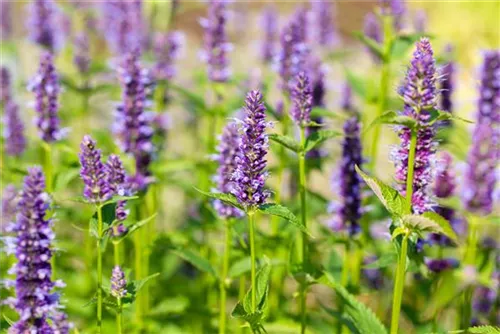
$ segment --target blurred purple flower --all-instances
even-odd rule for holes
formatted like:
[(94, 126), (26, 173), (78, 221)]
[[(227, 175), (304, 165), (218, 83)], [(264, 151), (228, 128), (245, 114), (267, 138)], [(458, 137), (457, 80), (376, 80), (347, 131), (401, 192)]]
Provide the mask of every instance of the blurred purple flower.
[[(384, 278), (383, 273), (380, 269), (376, 268), (376, 269), (363, 268), (362, 271), (364, 280), (366, 281), (370, 289), (380, 290), (383, 287), (384, 283)], [(363, 260), (363, 264), (366, 265), (370, 264), (376, 261), (377, 257), (373, 255), (367, 257)]]
[(458, 260), (453, 258), (435, 259), (431, 259), (425, 258), (424, 261), (426, 265), (429, 270), (435, 273), (439, 273), (446, 270), (457, 268), (460, 264)]
[[(452, 97), (454, 89), (455, 71), (455, 63), (451, 60), (443, 65), (441, 72), (441, 81), (440, 102), (440, 106), (442, 110), (447, 111), (451, 113), (453, 112), (453, 104)], [(445, 52), (449, 57), (452, 52), (452, 46), (448, 45)]]
[(405, 0), (380, 0), (382, 12), (383, 15), (389, 15), (393, 17), (393, 25), (396, 32), (403, 28), (403, 20), (406, 13), (406, 4)]
[[(435, 62), (432, 49), (428, 39), (422, 38), (416, 45), (416, 49), (406, 75), (405, 81), (400, 93), (405, 103), (402, 115), (409, 116), (416, 120), (419, 125), (415, 155), (415, 164), (413, 180), (412, 208), (415, 213), (420, 214), (431, 209), (433, 205), (431, 194), (432, 170), (432, 164), (437, 144), (434, 139), (435, 129), (428, 125), (430, 118), (430, 110), (436, 108), (436, 77)], [(399, 147), (395, 147), (392, 153), (392, 159), (396, 167), (396, 178), (398, 189), (403, 196), (406, 192), (406, 181), (408, 173), (408, 161), (411, 136), (411, 129), (398, 125), (397, 129), (401, 143)]]
[(58, 22), (58, 15), (60, 15), (59, 10), (55, 2), (51, 0), (35, 0), (29, 5), (28, 24), (29, 34), (32, 41), (48, 49), (49, 51), (54, 52), (59, 48), (61, 43), (59, 29), (57, 26)]
[(228, 53), (232, 50), (232, 46), (228, 41), (226, 30), (227, 17), (226, 0), (210, 0), (208, 7), (208, 14), (207, 18), (201, 18), (200, 23), (204, 29), (204, 49), (201, 54), (203, 59), (207, 64), (207, 72), (210, 80), (216, 82), (227, 82), (231, 74), (229, 67)]
[(269, 63), (273, 61), (276, 55), (276, 47), (278, 36), (278, 15), (275, 8), (272, 6), (267, 6), (262, 15), (261, 20), (261, 24), (264, 31), (264, 35), (262, 40), (261, 51), (261, 56), (264, 63)]
[(182, 32), (178, 31), (173, 31), (166, 34), (164, 33), (157, 33), (154, 38), (153, 47), (154, 53), (156, 58), (156, 62), (153, 71), (156, 80), (169, 80), (173, 79), (177, 72), (175, 65), (175, 62), (179, 57), (181, 50), (184, 45), (184, 36)]
[(17, 210), (17, 204), (19, 200), (19, 192), (13, 184), (8, 184), (1, 193), (2, 197), (1, 217), (2, 217), (0, 229), (2, 233), (6, 231), (7, 224), (10, 224), (15, 217)]
[[(381, 43), (383, 39), (381, 26), (377, 17), (374, 13), (369, 12), (369, 13), (365, 15), (364, 20), (364, 33), (366, 37), (370, 38), (376, 42)], [(379, 63), (381, 60), (379, 56), (373, 52), (368, 48), (366, 49), (370, 54), (374, 62)]]
[(349, 114), (351, 114), (355, 112), (352, 102), (352, 90), (351, 86), (349, 82), (345, 82), (343, 85), (342, 89), (341, 102), (341, 109)]
[(4, 106), (4, 131), (3, 135), (5, 139), (5, 150), (8, 155), (13, 156), (20, 156), (24, 151), (26, 147), (25, 129), (22, 121), (19, 114), (19, 106), (12, 100), (7, 102)]
[[(242, 154), (239, 145), (239, 139), (238, 128), (235, 123), (231, 122), (226, 125), (220, 138), (215, 159), (218, 163), (217, 173), (214, 178), (217, 186), (216, 192), (227, 193), (231, 193), (236, 189), (232, 177), (236, 169), (236, 159)], [(225, 204), (219, 200), (214, 200), (214, 207), (217, 211), (220, 217), (224, 218), (241, 217), (245, 214), (241, 210)]]
[(115, 297), (116, 298), (122, 298), (126, 296), (127, 292), (126, 287), (127, 283), (125, 279), (125, 275), (123, 271), (120, 266), (116, 265), (113, 269), (112, 271), (111, 282), (111, 295)]
[[(312, 90), (312, 107), (325, 107), (325, 89), (326, 89), (324, 80), (325, 78), (325, 70), (323, 64), (319, 58), (311, 58), (310, 63), (310, 70)], [(309, 159), (318, 159), (326, 154), (324, 153), (318, 145), (313, 149), (306, 153), (306, 157)], [(310, 136), (312, 133), (316, 132), (321, 128), (317, 126), (310, 126), (306, 128), (306, 137)], [(318, 124), (322, 124), (324, 120), (320, 117), (312, 117), (310, 120)]]
[(235, 158), (236, 168), (231, 178), (235, 183), (235, 187), (233, 194), (237, 197), (239, 202), (248, 209), (258, 206), (265, 203), (270, 194), (264, 187), (268, 174), (266, 170), (267, 162), (265, 157), (268, 152), (268, 138), (265, 132), (268, 125), (265, 119), (265, 108), (262, 95), (259, 91), (255, 90), (249, 92), (246, 97), (244, 110), (246, 115), (240, 130), (241, 131), (239, 145), (241, 154)]
[(439, 198), (448, 198), (452, 196), (454, 192), (456, 186), (455, 175), (452, 169), (453, 162), (453, 158), (448, 152), (444, 151), (439, 154), (438, 158), (438, 162), (436, 168), (436, 176), (434, 182), (434, 194)]
[(428, 20), (426, 11), (424, 9), (420, 9), (415, 12), (414, 19), (414, 25), (415, 31), (419, 33), (423, 33), (427, 31), (427, 26)]
[(314, 30), (313, 36), (316, 42), (321, 46), (331, 49), (339, 44), (339, 37), (334, 23), (335, 21), (334, 14), (335, 10), (334, 6), (334, 2), (326, 0), (320, 0), (318, 1), (311, 1), (312, 13), (313, 19), (311, 23)]
[(294, 80), (294, 85), (291, 92), (291, 95), (293, 103), (290, 113), (292, 118), (299, 127), (305, 127), (306, 124), (310, 122), (310, 115), (312, 107), (312, 89), (309, 77), (305, 72), (300, 72)]
[(0, 0), (0, 31), (1, 41), (5, 41), (11, 39), (12, 31), (12, 19), (11, 2), (6, 0), (2, 0), (1, 2)]
[[(51, 244), (55, 236), (52, 230), (53, 220), (45, 218), (47, 212), (50, 208), (50, 197), (45, 191), (45, 179), (40, 167), (29, 168), (17, 208), (18, 212), (16, 221), (10, 228), (15, 235), (11, 240), (13, 244), (9, 247), (14, 251), (17, 262), (10, 272), (16, 275), (15, 284), (16, 297), (10, 302), (19, 314), (19, 320), (9, 329), (9, 333), (55, 333), (56, 328), (65, 329), (57, 323), (61, 318), (61, 313), (58, 293), (52, 292), (54, 288), (63, 286), (62, 281), (55, 282), (51, 281), (52, 270), (50, 262), (52, 255)], [(64, 330), (57, 333), (65, 334), (69, 332)]]
[(87, 74), (89, 70), (90, 63), (89, 46), (88, 35), (84, 31), (75, 37), (74, 42), (73, 61), (77, 68), (80, 74)]
[(96, 148), (96, 143), (89, 135), (85, 135), (80, 146), (81, 150), (79, 156), (81, 167), (80, 175), (84, 183), (84, 190), (83, 192), (85, 199), (91, 203), (102, 203), (109, 199), (113, 196), (113, 192), (110, 187), (108, 175), (105, 165), (101, 162), (101, 151)]
[(60, 128), (60, 121), (58, 116), (59, 104), (59, 97), (60, 89), (59, 78), (54, 65), (52, 53), (44, 52), (41, 57), (39, 69), (37, 74), (30, 83), (28, 89), (35, 94), (35, 99), (34, 108), (37, 114), (35, 121), (38, 128), (40, 137), (46, 142), (54, 142), (63, 138), (65, 134), (65, 130)]
[(11, 100), (12, 96), (12, 91), (11, 93), (12, 88), (11, 75), (9, 69), (3, 66), (1, 67), (0, 68), (0, 102), (4, 104)]
[(154, 113), (145, 110), (149, 105), (147, 98), (147, 92), (150, 81), (149, 73), (141, 67), (139, 60), (140, 52), (136, 50), (125, 56), (118, 70), (122, 87), (122, 102), (117, 106), (115, 122), (113, 126), (113, 131), (117, 138), (120, 148), (125, 152), (135, 156), (136, 174), (133, 178), (132, 183), (139, 187), (138, 190), (142, 190), (148, 185), (151, 174), (149, 170), (149, 166), (155, 153), (155, 148), (152, 142), (154, 131), (153, 127)]

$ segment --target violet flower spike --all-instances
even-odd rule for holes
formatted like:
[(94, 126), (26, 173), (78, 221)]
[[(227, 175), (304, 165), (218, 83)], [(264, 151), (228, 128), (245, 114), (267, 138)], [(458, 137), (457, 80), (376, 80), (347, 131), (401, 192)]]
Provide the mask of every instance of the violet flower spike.
[[(364, 26), (363, 31), (366, 37), (370, 38), (379, 44), (383, 42), (382, 29), (379, 20), (374, 13), (369, 12), (364, 18)], [(381, 62), (381, 58), (370, 49), (366, 48), (370, 55), (373, 61), (377, 64)]]
[(0, 66), (0, 103), (5, 104), (12, 99), (12, 88), (11, 75), (9, 69), (6, 67), (2, 66), (1, 68)]
[[(415, 213), (420, 214), (431, 209), (434, 205), (431, 194), (432, 168), (437, 144), (434, 139), (435, 129), (428, 125), (430, 118), (430, 110), (435, 109), (437, 92), (435, 62), (432, 49), (428, 39), (422, 38), (416, 45), (416, 49), (407, 72), (403, 87), (399, 91), (405, 103), (402, 114), (413, 118), (419, 123), (415, 155), (415, 164), (413, 180), (412, 209)], [(406, 192), (406, 181), (408, 173), (408, 161), (411, 136), (411, 130), (403, 125), (396, 128), (401, 142), (400, 146), (393, 149), (391, 157), (396, 167), (396, 174), (397, 188), (403, 196)]]
[[(214, 178), (217, 187), (216, 191), (223, 193), (231, 193), (234, 191), (235, 187), (232, 177), (236, 169), (236, 159), (242, 154), (239, 145), (239, 137), (238, 128), (235, 123), (231, 122), (226, 125), (220, 138), (215, 159), (218, 163), (217, 173)], [(244, 215), (242, 211), (232, 206), (224, 204), (221, 200), (215, 200), (213, 204), (218, 213), (221, 218), (238, 218)]]
[(180, 53), (184, 44), (184, 35), (179, 31), (173, 31), (166, 34), (162, 33), (156, 33), (153, 43), (153, 50), (156, 58), (156, 62), (153, 71), (156, 80), (170, 80), (174, 78), (177, 72), (175, 61), (178, 60)]
[(0, 1), (0, 31), (1, 41), (6, 41), (11, 39), (12, 35), (12, 11), (11, 2), (5, 0), (1, 0), (3, 1)]
[(7, 229), (7, 225), (10, 224), (15, 217), (17, 210), (17, 204), (19, 200), (19, 192), (13, 184), (8, 184), (3, 190), (2, 194), (1, 209), (1, 215), (2, 219), (0, 223), (0, 232), (4, 233)]
[(233, 193), (241, 204), (248, 210), (265, 203), (270, 194), (264, 187), (268, 174), (266, 170), (267, 163), (266, 156), (268, 152), (268, 137), (265, 132), (268, 125), (265, 119), (265, 108), (262, 95), (259, 91), (253, 90), (248, 93), (246, 97), (244, 111), (246, 115), (240, 129), (240, 136), (239, 147), (242, 153), (235, 159), (236, 165), (236, 169), (233, 174), (232, 179), (235, 185)]
[(17, 208), (18, 212), (16, 220), (11, 229), (16, 234), (12, 240), (17, 262), (10, 272), (16, 275), (15, 288), (16, 296), (12, 303), (19, 315), (19, 320), (11, 326), (8, 333), (54, 333), (57, 328), (63, 329), (58, 333), (67, 334), (64, 328), (58, 326), (58, 321), (61, 313), (58, 294), (53, 292), (54, 288), (62, 286), (62, 282), (55, 282), (51, 280), (52, 271), (50, 261), (52, 256), (51, 243), (55, 236), (52, 230), (53, 220), (45, 218), (50, 206), (50, 198), (45, 189), (45, 179), (40, 167), (29, 168)]
[(331, 48), (337, 46), (339, 43), (339, 38), (334, 22), (335, 22), (334, 13), (335, 10), (333, 2), (326, 0), (322, 0), (316, 1), (311, 1), (312, 12), (313, 16), (313, 25), (315, 29), (314, 37), (318, 44), (324, 47)]
[(428, 20), (426, 11), (424, 9), (420, 9), (416, 11), (414, 18), (414, 25), (415, 31), (419, 33), (423, 33), (427, 31), (427, 26)]
[(472, 147), (469, 152), (467, 158), (467, 165), (465, 173), (465, 185), (462, 192), (462, 199), (467, 210), (481, 214), (488, 214), (492, 212), (493, 206), (493, 194), (496, 182), (496, 170), (500, 156), (500, 86), (499, 82), (500, 74), (500, 51), (489, 51), (484, 54), (484, 58), (481, 76), (480, 96), (478, 104), (477, 120), (473, 134)]
[(291, 92), (292, 102), (293, 100), (293, 105), (291, 109), (291, 116), (295, 123), (301, 127), (303, 127), (310, 122), (310, 115), (312, 108), (312, 89), (309, 77), (304, 72), (300, 72), (295, 80), (295, 84)]
[(273, 61), (276, 55), (276, 47), (278, 36), (278, 15), (274, 7), (268, 5), (265, 10), (261, 19), (264, 33), (263, 40), (262, 38), (261, 55), (262, 61), (265, 63), (269, 63)]
[(22, 121), (19, 114), (19, 106), (13, 101), (8, 101), (4, 108), (4, 131), (3, 135), (5, 140), (5, 150), (8, 155), (13, 156), (20, 156), (24, 151), (26, 147), (25, 129)]
[(209, 0), (208, 13), (207, 17), (199, 21), (204, 29), (204, 49), (202, 53), (203, 60), (207, 63), (207, 71), (209, 79), (214, 82), (226, 82), (230, 79), (231, 71), (229, 65), (228, 53), (232, 50), (232, 46), (228, 41), (226, 30), (227, 16), (226, 1), (222, 0)]
[(380, 3), (383, 16), (384, 15), (389, 15), (393, 17), (393, 25), (396, 32), (400, 31), (403, 27), (403, 20), (406, 13), (406, 5), (405, 0), (381, 0)]
[(113, 194), (109, 184), (108, 174), (104, 165), (101, 160), (101, 151), (96, 148), (96, 143), (89, 135), (85, 135), (80, 146), (81, 151), (79, 157), (81, 166), (80, 175), (84, 183), (84, 189), (83, 194), (86, 200), (92, 203), (102, 203), (111, 198)]
[(28, 26), (30, 38), (32, 41), (46, 48), (52, 52), (56, 51), (60, 45), (60, 38), (57, 26), (59, 11), (55, 2), (51, 0), (35, 0), (29, 5), (28, 22)]
[(361, 229), (359, 223), (361, 216), (361, 178), (355, 170), (355, 166), (361, 166), (363, 162), (362, 155), (362, 150), (360, 136), (360, 126), (357, 117), (353, 117), (344, 122), (344, 138), (342, 144), (342, 160), (340, 161), (339, 168), (338, 180), (335, 184), (334, 188), (339, 190), (340, 203), (337, 205), (334, 219), (338, 223), (332, 222), (333, 226), (340, 226), (343, 230), (347, 230), (350, 236), (358, 234)]
[[(324, 80), (325, 76), (325, 70), (319, 58), (314, 58), (316, 59), (311, 60), (311, 67), (310, 74), (311, 72), (312, 92), (312, 107), (325, 107), (325, 84)], [(311, 159), (318, 159), (324, 156), (324, 152), (318, 146), (311, 150), (306, 153), (306, 158)], [(306, 137), (310, 136), (313, 133), (318, 131), (321, 128), (317, 126), (308, 126), (306, 129)], [(310, 120), (318, 124), (324, 123), (322, 117), (315, 117)]]
[(84, 75), (88, 73), (90, 65), (89, 44), (88, 36), (84, 31), (75, 37), (74, 42), (74, 52), (73, 61), (80, 74)]
[(58, 116), (59, 106), (59, 97), (60, 89), (59, 78), (54, 65), (53, 56), (50, 52), (45, 52), (41, 57), (40, 66), (37, 74), (32, 80), (28, 88), (34, 93), (35, 99), (34, 108), (37, 114), (35, 121), (38, 128), (39, 135), (44, 141), (49, 143), (57, 141), (63, 138), (66, 131), (60, 128), (60, 121)]
[(155, 148), (152, 142), (152, 138), (154, 133), (153, 123), (154, 119), (154, 113), (145, 111), (149, 104), (147, 97), (147, 91), (150, 84), (150, 80), (149, 73), (143, 69), (139, 61), (140, 51), (136, 49), (134, 52), (127, 54), (118, 70), (122, 87), (122, 101), (117, 107), (115, 114), (115, 122), (113, 126), (113, 131), (117, 138), (120, 148), (125, 152), (135, 156), (136, 173), (132, 178), (132, 182), (135, 186), (136, 190), (143, 190), (150, 182), (150, 175), (149, 166), (154, 157), (155, 152)]
[(113, 269), (112, 271), (111, 282), (111, 295), (115, 297), (116, 298), (121, 298), (125, 297), (127, 293), (126, 286), (127, 284), (124, 273), (120, 266), (116, 265)]

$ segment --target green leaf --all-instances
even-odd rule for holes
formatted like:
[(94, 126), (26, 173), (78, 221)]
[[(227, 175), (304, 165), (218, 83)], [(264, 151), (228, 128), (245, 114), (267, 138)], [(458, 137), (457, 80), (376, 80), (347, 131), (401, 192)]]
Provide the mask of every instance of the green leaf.
[(394, 230), (391, 236), (391, 239), (394, 239), (400, 235), (406, 234), (407, 232), (407, 230), (403, 227), (400, 226), (395, 229)]
[(359, 169), (357, 165), (355, 168), (358, 173), (372, 190), (379, 199), (386, 209), (393, 215), (399, 217), (408, 211), (408, 206), (405, 198), (400, 195), (399, 192), (376, 178), (369, 176)]
[(320, 303), (320, 307), (327, 312), (327, 313), (335, 318), (348, 328), (351, 334), (360, 334), (352, 320), (347, 317), (346, 317), (340, 312), (327, 307), (324, 305)]
[(458, 238), (447, 220), (438, 214), (434, 212), (426, 212), (421, 215), (405, 215), (403, 218), (403, 222), (406, 226), (410, 227), (417, 232), (431, 232), (438, 233), (442, 234), (446, 236), (456, 243), (458, 243)]
[(294, 152), (299, 153), (302, 149), (299, 143), (292, 138), (290, 137), (277, 134), (269, 134), (268, 136), (270, 140), (275, 142), (293, 151)]
[(186, 261), (190, 263), (198, 269), (205, 272), (209, 273), (218, 279), (218, 274), (212, 266), (210, 262), (197, 253), (193, 251), (186, 249), (177, 249), (172, 252), (177, 255)]
[(145, 285), (148, 282), (159, 275), (159, 273), (155, 273), (143, 279), (139, 280), (135, 280), (128, 283), (126, 287), (127, 293), (126, 297), (122, 298), (122, 303), (125, 304), (131, 304), (135, 301), (137, 294)]
[(312, 119), (320, 117), (344, 120), (347, 118), (344, 114), (332, 112), (333, 111), (324, 108), (318, 107), (313, 107), (311, 111), (311, 117)]
[(500, 327), (496, 326), (492, 326), (486, 325), (484, 326), (479, 326), (471, 327), (465, 330), (461, 330), (451, 331), (447, 332), (450, 334), (463, 334), (461, 333), (468, 334), (500, 334)]
[(376, 316), (373, 311), (361, 302), (357, 300), (355, 296), (349, 293), (341, 284), (336, 281), (326, 272), (323, 277), (318, 281), (334, 289), (337, 295), (343, 299), (345, 316), (350, 320), (360, 334), (387, 334), (387, 330), (382, 323)]
[(228, 276), (233, 278), (234, 277), (238, 277), (245, 273), (249, 272), (251, 269), (251, 260), (250, 256), (247, 256), (241, 259), (240, 259), (232, 264), (228, 272)]
[(395, 111), (387, 111), (378, 117), (369, 125), (365, 131), (365, 133), (372, 129), (375, 125), (382, 124), (396, 125), (400, 125), (410, 128), (408, 129), (413, 129), (417, 127), (418, 123), (414, 118), (407, 116), (398, 115)]
[(243, 206), (238, 202), (237, 198), (233, 194), (227, 193), (218, 193), (206, 192), (194, 187), (194, 189), (202, 194), (221, 201), (225, 203), (235, 207), (239, 209), (244, 210)]
[(474, 122), (457, 116), (449, 112), (441, 110), (435, 109), (433, 109), (429, 111), (429, 112), (431, 116), (429, 120), (429, 125), (431, 125), (439, 121), (454, 120), (459, 120), (463, 122), (473, 124)]
[(384, 59), (384, 53), (382, 48), (378, 42), (371, 38), (364, 35), (362, 32), (357, 31), (352, 34), (357, 38), (364, 44), (374, 53), (381, 59)]
[(103, 207), (109, 204), (113, 204), (118, 202), (121, 201), (126, 201), (133, 200), (138, 198), (138, 196), (113, 196), (113, 198), (107, 201), (102, 204)]
[(320, 130), (315, 132), (314, 132), (309, 136), (306, 139), (304, 151), (308, 152), (318, 145), (327, 140), (336, 137), (340, 135), (340, 133), (336, 131), (332, 130)]
[(80, 168), (74, 168), (70, 169), (67, 169), (57, 174), (55, 182), (54, 190), (57, 191), (66, 189), (69, 183), (73, 180), (78, 176), (80, 172)]
[(258, 208), (260, 212), (271, 215), (278, 216), (285, 219), (301, 230), (303, 232), (310, 236), (312, 236), (305, 226), (300, 223), (298, 219), (288, 208), (278, 204), (271, 203), (267, 204), (263, 204)]
[(149, 217), (142, 220), (141, 221), (130, 224), (127, 225), (127, 231), (125, 235), (117, 240), (113, 241), (118, 243), (120, 242), (131, 235), (140, 228), (148, 223), (154, 219), (157, 215), (157, 212)]
[(422, 216), (433, 221), (440, 227), (440, 233), (446, 236), (458, 244), (458, 237), (453, 229), (450, 224), (449, 221), (440, 215), (434, 212), (425, 212)]
[(360, 76), (355, 75), (352, 71), (347, 68), (345, 70), (345, 76), (350, 86), (355, 93), (362, 98), (366, 100), (368, 95), (367, 91), (367, 86), (365, 80)]

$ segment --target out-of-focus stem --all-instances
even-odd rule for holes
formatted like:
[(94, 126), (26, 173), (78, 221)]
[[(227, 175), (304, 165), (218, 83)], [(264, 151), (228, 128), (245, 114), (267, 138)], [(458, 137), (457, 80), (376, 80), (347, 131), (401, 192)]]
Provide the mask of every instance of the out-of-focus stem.
[(256, 291), (256, 266), (255, 243), (255, 220), (253, 211), (252, 213), (248, 213), (249, 231), (249, 238), (251, 257), (251, 297), (252, 313), (255, 313), (257, 308)]
[[(305, 147), (305, 127), (301, 127), (300, 132), (300, 141), (302, 150), (299, 154), (299, 189), (301, 208), (301, 222), (304, 227), (307, 227), (307, 212), (306, 189), (306, 177), (305, 154), (306, 156)], [(301, 289), (300, 301), (301, 323), (301, 333), (304, 334), (306, 330), (307, 318), (306, 302), (307, 300), (307, 287), (303, 286)], [(303, 270), (306, 270), (308, 262), (308, 239), (307, 234), (303, 232), (302, 235), (302, 266)]]
[(412, 211), (411, 210), (413, 191), (413, 183), (414, 169), (416, 149), (417, 139), (417, 130), (413, 129), (411, 131), (411, 138), (409, 150), (408, 166), (408, 170), (406, 184), (406, 198), (408, 206), (408, 212)]
[[(143, 278), (143, 247), (142, 249), (143, 241), (143, 229), (140, 229), (135, 232), (134, 236), (134, 259), (135, 275), (135, 279), (138, 280)], [(137, 298), (135, 310), (135, 315), (138, 326), (140, 329), (142, 326), (143, 317), (142, 306), (142, 294), (138, 294)], [(141, 220), (141, 210), (140, 208), (141, 204), (136, 204), (136, 220), (139, 221)]]
[(395, 286), (394, 284), (393, 301), (392, 311), (391, 326), (390, 334), (398, 334), (399, 319), (404, 285), (405, 279), (406, 265), (406, 261), (408, 244), (408, 240), (409, 234), (405, 234), (402, 241), (400, 255), (397, 268)]
[(99, 204), (97, 207), (98, 229), (97, 244), (97, 333), (101, 333), (102, 329), (102, 256), (101, 243), (103, 231), (102, 208)]
[(229, 264), (231, 245), (231, 226), (229, 221), (225, 221), (225, 244), (223, 261), (221, 278), (219, 283), (220, 285), (220, 308), (219, 331), (220, 334), (224, 334), (226, 331), (226, 300), (227, 288), (226, 286), (228, 277)]

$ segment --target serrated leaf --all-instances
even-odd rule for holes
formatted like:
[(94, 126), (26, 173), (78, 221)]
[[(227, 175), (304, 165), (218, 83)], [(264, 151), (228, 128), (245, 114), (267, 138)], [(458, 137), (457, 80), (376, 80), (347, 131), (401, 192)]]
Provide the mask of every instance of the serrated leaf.
[(384, 54), (383, 50), (381, 46), (378, 42), (371, 38), (364, 35), (362, 32), (357, 31), (352, 34), (357, 38), (374, 53), (381, 59), (384, 59)]
[(406, 234), (407, 230), (404, 228), (400, 226), (399, 226), (392, 232), (391, 239), (394, 239), (400, 235)]
[(474, 122), (457, 116), (449, 112), (443, 110), (433, 109), (428, 111), (431, 117), (430, 117), (429, 121), (429, 125), (431, 125), (439, 121), (455, 120), (459, 120), (463, 122), (473, 124)]
[(212, 266), (210, 262), (197, 253), (188, 249), (177, 249), (172, 252), (177, 255), (186, 261), (190, 263), (198, 269), (205, 272), (209, 273), (218, 279), (218, 274)]
[(202, 194), (212, 198), (217, 199), (225, 203), (244, 211), (244, 209), (242, 205), (238, 202), (237, 198), (233, 194), (227, 193), (220, 193), (206, 192), (194, 187), (195, 190)]
[(479, 326), (471, 327), (465, 330), (460, 330), (450, 331), (447, 333), (452, 334), (500, 334), (500, 327), (496, 326), (492, 326), (487, 325), (483, 326)]
[(334, 310), (320, 303), (321, 308), (327, 312), (327, 313), (335, 318), (339, 321), (345, 326), (349, 329), (351, 334), (360, 334), (352, 320), (347, 317), (343, 316), (341, 312)]
[[(263, 311), (267, 298), (268, 285), (271, 268), (268, 262), (266, 262), (257, 273), (256, 278), (256, 297), (257, 311)], [(243, 303), (244, 308), (247, 313), (250, 314), (252, 313), (252, 287), (247, 292), (244, 298)]]
[(386, 209), (393, 215), (399, 217), (403, 215), (407, 210), (408, 206), (405, 198), (400, 195), (399, 192), (376, 178), (369, 176), (360, 170), (358, 166), (355, 166), (355, 168), (358, 173), (372, 190), (379, 199)]
[(382, 323), (376, 316), (371, 309), (361, 302), (356, 299), (356, 297), (351, 294), (340, 284), (336, 281), (326, 272), (323, 277), (318, 281), (334, 289), (336, 293), (344, 302), (344, 312), (345, 312), (360, 334), (387, 334), (387, 330)]
[(126, 225), (127, 229), (127, 230), (124, 236), (114, 241), (115, 242), (119, 243), (120, 242), (131, 235), (140, 228), (148, 223), (154, 219), (157, 215), (157, 212), (149, 217), (142, 220), (141, 221)]
[(448, 237), (456, 243), (458, 243), (458, 238), (447, 220), (438, 214), (434, 212), (426, 212), (421, 215), (406, 215), (402, 218), (405, 225), (417, 231), (422, 231), (439, 233), (444, 235)]
[(448, 221), (445, 218), (438, 214), (434, 212), (425, 212), (424, 211), (423, 216), (434, 221), (435, 223), (439, 225), (441, 229), (441, 233), (448, 237), (449, 238), (453, 241), (458, 244), (458, 237)]
[(285, 147), (294, 152), (299, 153), (302, 149), (299, 143), (292, 138), (290, 137), (277, 134), (272, 133), (274, 134), (269, 134), (268, 136), (270, 140), (279, 144)]
[(339, 132), (332, 130), (321, 130), (311, 133), (307, 138), (305, 143), (304, 152), (308, 152), (313, 149), (318, 145), (329, 139), (339, 136), (340, 134)]
[(287, 207), (278, 204), (270, 203), (268, 204), (264, 204), (259, 206), (258, 210), (263, 213), (281, 217), (285, 219), (303, 232), (310, 236), (312, 236), (305, 226), (302, 225), (298, 219)]
[(399, 115), (394, 111), (387, 111), (378, 117), (369, 125), (365, 131), (365, 133), (372, 129), (375, 125), (382, 124), (397, 125), (401, 125), (412, 129), (417, 127), (417, 122), (414, 118), (407, 116)]

